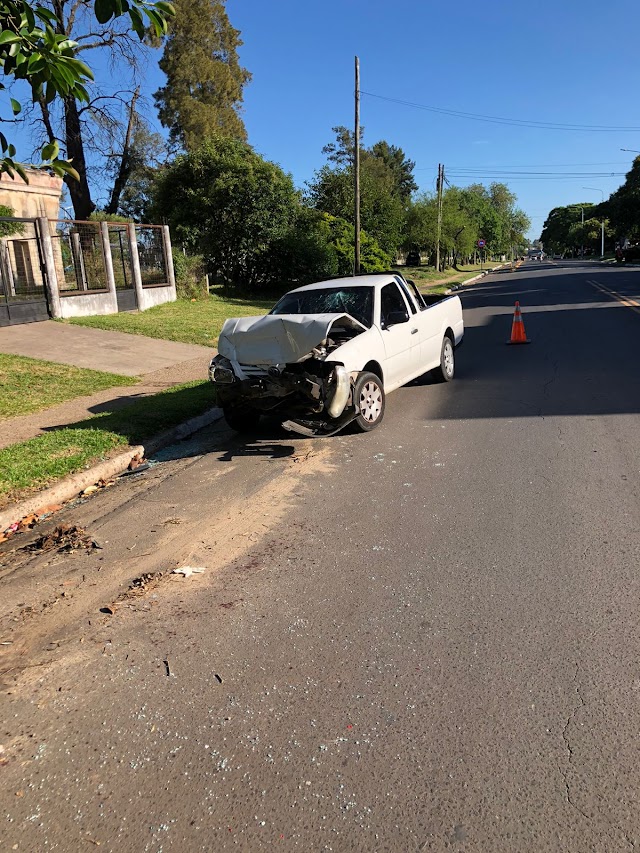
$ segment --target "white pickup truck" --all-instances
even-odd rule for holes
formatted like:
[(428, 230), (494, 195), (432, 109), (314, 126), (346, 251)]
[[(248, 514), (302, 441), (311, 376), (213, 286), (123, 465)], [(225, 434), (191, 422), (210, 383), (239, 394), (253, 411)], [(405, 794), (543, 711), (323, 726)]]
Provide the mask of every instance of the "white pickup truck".
[(221, 330), (217, 355), (212, 359), (208, 373), (229, 426), (242, 432), (255, 430), (261, 413), (280, 417), (286, 429), (306, 435), (333, 435), (352, 423), (362, 432), (373, 430), (383, 419), (386, 394), (431, 370), (440, 381), (450, 381), (454, 375), (454, 349), (462, 342), (464, 327), (460, 299), (456, 296), (423, 296), (412, 282), (393, 272), (335, 279), (304, 286), (285, 294), (267, 316), (228, 319)]

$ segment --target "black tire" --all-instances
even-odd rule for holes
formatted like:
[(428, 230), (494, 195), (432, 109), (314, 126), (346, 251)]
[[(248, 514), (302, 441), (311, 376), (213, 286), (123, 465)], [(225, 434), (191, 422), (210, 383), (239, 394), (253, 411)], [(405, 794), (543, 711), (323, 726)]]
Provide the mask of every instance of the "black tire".
[(359, 374), (354, 385), (354, 405), (358, 413), (354, 421), (355, 428), (361, 432), (369, 432), (378, 427), (384, 417), (385, 405), (385, 395), (382, 382), (378, 376), (369, 372), (364, 372)]
[(237, 406), (223, 406), (223, 413), (227, 423), (232, 429), (242, 434), (254, 433), (258, 428), (260, 417), (260, 413), (253, 409), (247, 407)]
[(449, 382), (454, 378), (455, 372), (455, 352), (452, 340), (448, 336), (444, 336), (441, 348), (440, 366), (432, 370), (432, 376), (436, 382)]

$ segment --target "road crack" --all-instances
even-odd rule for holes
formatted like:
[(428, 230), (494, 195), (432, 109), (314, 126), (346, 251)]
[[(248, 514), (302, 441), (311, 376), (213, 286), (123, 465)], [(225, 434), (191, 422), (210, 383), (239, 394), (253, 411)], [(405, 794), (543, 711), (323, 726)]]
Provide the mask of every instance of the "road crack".
[[(580, 710), (586, 707), (586, 703), (581, 691), (578, 678), (579, 674), (579, 665), (575, 661), (575, 671), (573, 679), (573, 684), (577, 701), (566, 720), (562, 732), (562, 736), (567, 754), (567, 768), (561, 771), (565, 787), (565, 797), (567, 803), (588, 821), (592, 821), (592, 816), (588, 815), (575, 801), (572, 797), (571, 786), (569, 779), (575, 756), (569, 733), (569, 728), (576, 718)], [(611, 827), (618, 830), (632, 849), (636, 849), (635, 842), (622, 827), (617, 827), (607, 818)]]
[(572, 722), (574, 722), (577, 714), (586, 704), (579, 687), (578, 679), (579, 669), (578, 664), (576, 661), (573, 682), (575, 692), (578, 702), (572, 709), (566, 721), (562, 731), (562, 737), (567, 753), (567, 762), (568, 766), (566, 770), (561, 770), (562, 775), (565, 786), (565, 795), (567, 803), (575, 809), (587, 820), (591, 820), (590, 816), (585, 813), (572, 799), (569, 778), (569, 773), (572, 767), (574, 757), (574, 753), (568, 733), (569, 728)]

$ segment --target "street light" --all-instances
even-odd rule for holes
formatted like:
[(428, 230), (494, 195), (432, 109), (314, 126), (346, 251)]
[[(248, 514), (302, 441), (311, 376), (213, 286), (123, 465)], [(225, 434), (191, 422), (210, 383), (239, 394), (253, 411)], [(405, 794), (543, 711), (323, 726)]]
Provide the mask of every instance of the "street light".
[[(601, 257), (604, 257), (604, 245), (605, 231), (605, 227), (604, 216), (602, 220), (601, 231)], [(604, 192), (600, 188), (582, 187), (583, 189), (600, 192), (601, 194), (601, 203), (605, 202), (604, 201)]]
[(633, 153), (640, 154), (640, 151), (639, 151), (632, 149), (620, 148), (621, 152), (622, 151)]

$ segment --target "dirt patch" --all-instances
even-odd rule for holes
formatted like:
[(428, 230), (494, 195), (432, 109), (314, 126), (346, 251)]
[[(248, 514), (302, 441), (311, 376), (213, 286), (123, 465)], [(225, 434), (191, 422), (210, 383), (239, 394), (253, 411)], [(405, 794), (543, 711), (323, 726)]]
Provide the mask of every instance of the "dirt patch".
[[(197, 594), (204, 587), (217, 582), (219, 570), (247, 554), (246, 572), (261, 571), (250, 553), (300, 499), (305, 488), (316, 483), (315, 475), (329, 470), (330, 446), (302, 441), (301, 451), (273, 464), (257, 465), (255, 458), (238, 454), (232, 465), (208, 464), (205, 477), (192, 471), (189, 459), (160, 465), (134, 483), (128, 478), (115, 488), (101, 491), (84, 504), (64, 509), (65, 520), (42, 531), (24, 533), (33, 541), (0, 555), (0, 578), (6, 590), (0, 609), (0, 673), (4, 686), (14, 691), (38, 676), (40, 665), (68, 664), (98, 652), (105, 630), (117, 630), (122, 618), (142, 619), (162, 595), (179, 594), (182, 598)], [(183, 577), (172, 572), (182, 566), (205, 567), (206, 573)], [(226, 607), (242, 606), (242, 596), (231, 595), (221, 600)]]

